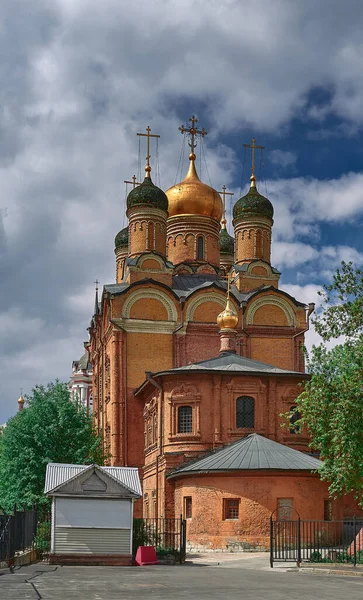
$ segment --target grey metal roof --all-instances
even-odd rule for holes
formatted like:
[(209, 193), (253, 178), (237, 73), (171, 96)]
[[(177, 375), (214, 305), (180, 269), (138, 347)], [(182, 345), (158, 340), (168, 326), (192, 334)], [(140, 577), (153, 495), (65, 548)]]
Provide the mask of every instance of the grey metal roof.
[[(79, 465), (56, 463), (48, 463), (46, 473), (45, 486), (44, 493), (46, 494), (75, 477), (79, 474), (92, 466), (93, 465)], [(142, 496), (142, 492), (141, 485), (137, 468), (127, 467), (118, 467), (98, 466), (98, 468), (108, 474), (129, 489), (135, 494)]]
[(255, 433), (252, 434), (236, 442), (192, 463), (181, 467), (171, 474), (170, 477), (191, 473), (221, 472), (241, 470), (285, 470), (289, 471), (302, 470), (310, 471), (319, 469), (323, 464), (323, 462), (311, 456), (274, 441)]
[(275, 366), (240, 356), (234, 353), (225, 352), (216, 357), (208, 360), (190, 364), (154, 374), (154, 375), (171, 374), (187, 371), (230, 371), (242, 373), (250, 373), (270, 375), (295, 375), (301, 377), (308, 377), (304, 373), (282, 369)]

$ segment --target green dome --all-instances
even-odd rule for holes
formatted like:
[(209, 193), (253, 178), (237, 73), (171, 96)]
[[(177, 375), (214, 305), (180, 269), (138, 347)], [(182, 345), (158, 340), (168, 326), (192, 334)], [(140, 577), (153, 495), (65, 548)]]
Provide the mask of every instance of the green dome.
[(242, 219), (245, 216), (261, 216), (273, 219), (274, 210), (271, 202), (265, 197), (260, 194), (252, 181), (252, 184), (247, 194), (241, 197), (236, 203), (233, 208), (233, 217), (234, 221)]
[(155, 208), (158, 208), (167, 212), (168, 208), (168, 200), (166, 194), (161, 189), (154, 185), (150, 177), (145, 177), (143, 183), (136, 187), (128, 194), (127, 201), (127, 210), (135, 206), (147, 206)]
[(220, 253), (222, 254), (233, 255), (234, 253), (234, 238), (228, 234), (227, 229), (222, 227), (219, 237), (220, 241)]
[(118, 247), (128, 246), (128, 227), (125, 227), (125, 228), (118, 232), (115, 238), (115, 249), (120, 248)]

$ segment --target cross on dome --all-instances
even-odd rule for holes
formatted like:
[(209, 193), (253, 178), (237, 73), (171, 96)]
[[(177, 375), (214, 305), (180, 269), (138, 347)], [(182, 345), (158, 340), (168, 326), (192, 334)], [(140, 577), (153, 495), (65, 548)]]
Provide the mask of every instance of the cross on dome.
[(253, 137), (251, 141), (251, 144), (243, 144), (243, 147), (252, 149), (252, 161), (251, 172), (252, 172), (250, 180), (251, 180), (253, 187), (255, 180), (256, 182), (255, 171), (255, 149), (260, 149), (262, 150), (266, 148), (264, 146), (256, 145), (256, 139)]
[(146, 129), (147, 133), (137, 133), (137, 136), (142, 137), (147, 137), (147, 148), (146, 165), (145, 169), (146, 175), (146, 177), (150, 177), (151, 168), (150, 163), (150, 157), (151, 159), (150, 150), (150, 138), (160, 138), (160, 135), (155, 134), (151, 134), (151, 129), (148, 125)]
[(191, 122), (191, 126), (189, 128), (182, 125), (179, 129), (182, 134), (187, 133), (190, 137), (190, 141), (188, 141), (188, 144), (191, 149), (190, 160), (195, 160), (196, 157), (194, 151), (197, 144), (195, 140), (197, 135), (204, 137), (207, 133), (204, 128), (198, 130), (195, 126), (198, 121), (194, 115), (188, 120)]

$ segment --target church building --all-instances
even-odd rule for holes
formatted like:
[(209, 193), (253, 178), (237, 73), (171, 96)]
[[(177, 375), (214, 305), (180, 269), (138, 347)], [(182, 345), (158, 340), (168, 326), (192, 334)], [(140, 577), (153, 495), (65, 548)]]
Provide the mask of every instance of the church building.
[(176, 518), (181, 514), (188, 520), (187, 535), (189, 546), (197, 548), (263, 547), (267, 545), (269, 516), (275, 509), (286, 515), (298, 514), (305, 519), (341, 518), (353, 511), (350, 501), (332, 502), (326, 486), (315, 471), (322, 463), (310, 454), (306, 432), (298, 429), (292, 418), (289, 426), (282, 427), (282, 414), (294, 409), (301, 383), (308, 377), (305, 373), (303, 347), (313, 305), (308, 306), (279, 289), (279, 272), (271, 263), (271, 240), (274, 212), (272, 202), (258, 192), (254, 166), (255, 139), (252, 140), (252, 173), (249, 190), (233, 206), (233, 235), (227, 232), (224, 202), (220, 193), (199, 179), (196, 168), (196, 139), (204, 137), (206, 131), (197, 129), (197, 120), (192, 116), (189, 128), (181, 128), (190, 145), (189, 168), (183, 181), (164, 191), (152, 183), (150, 162), (150, 128), (147, 129), (148, 154), (144, 182), (133, 187), (127, 198), (128, 226), (117, 234), (115, 240), (116, 282), (104, 286), (100, 301), (97, 296), (90, 328), (89, 356), (93, 372), (93, 413), (98, 429), (103, 433), (112, 466), (139, 467), (144, 497), (135, 504), (135, 516)]

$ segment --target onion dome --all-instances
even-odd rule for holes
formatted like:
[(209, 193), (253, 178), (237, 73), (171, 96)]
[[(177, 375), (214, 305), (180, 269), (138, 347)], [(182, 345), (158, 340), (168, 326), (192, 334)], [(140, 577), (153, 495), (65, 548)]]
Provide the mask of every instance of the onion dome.
[(245, 216), (259, 216), (273, 219), (274, 210), (271, 202), (257, 191), (256, 184), (256, 178), (253, 174), (250, 179), (251, 182), (251, 186), (247, 194), (241, 197), (235, 204), (233, 208), (233, 217), (234, 221), (240, 220)]
[(125, 228), (118, 232), (115, 238), (115, 249), (122, 247), (128, 246), (128, 240), (129, 236), (128, 227), (125, 227)]
[(235, 329), (238, 323), (238, 316), (231, 306), (230, 302), (230, 298), (228, 296), (226, 306), (223, 312), (220, 313), (217, 318), (217, 322), (219, 329)]
[(233, 255), (234, 253), (234, 238), (228, 234), (226, 227), (226, 221), (224, 218), (222, 221), (222, 225), (219, 237), (220, 241), (220, 254), (227, 255)]
[(218, 192), (211, 187), (202, 182), (198, 177), (195, 166), (195, 153), (189, 155), (190, 164), (188, 172), (184, 180), (180, 183), (168, 189), (166, 193), (169, 205), (169, 217), (177, 215), (197, 215), (208, 216), (220, 222), (223, 212), (223, 202)]
[(153, 184), (149, 172), (147, 172), (143, 183), (131, 190), (127, 198), (127, 209), (130, 209), (135, 206), (145, 206), (153, 208), (158, 208), (166, 212), (168, 211), (168, 199), (165, 193), (159, 188)]

